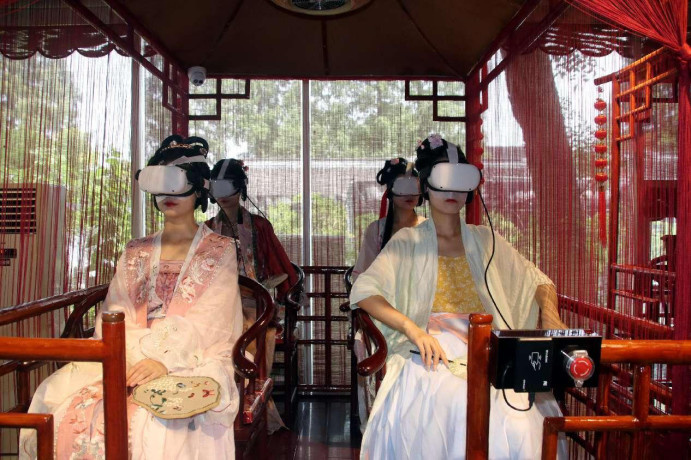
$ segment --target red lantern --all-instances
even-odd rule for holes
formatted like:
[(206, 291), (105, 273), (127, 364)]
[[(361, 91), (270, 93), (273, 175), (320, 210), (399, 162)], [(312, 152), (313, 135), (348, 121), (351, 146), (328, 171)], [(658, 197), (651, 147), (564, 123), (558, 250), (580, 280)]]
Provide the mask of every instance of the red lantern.
[[(599, 96), (594, 103), (594, 108), (599, 112), (594, 118), (596, 128), (594, 135), (596, 142), (594, 149), (596, 156), (594, 163), (595, 167), (595, 174), (594, 178), (598, 185), (598, 206), (599, 240), (605, 246), (607, 242), (606, 213), (607, 215), (605, 188), (608, 176), (604, 169), (608, 166), (608, 161), (606, 157), (607, 149), (607, 142), (608, 133), (606, 128), (607, 118), (605, 111), (607, 107), (607, 103)], [(598, 87), (598, 92), (601, 93), (602, 89)]]

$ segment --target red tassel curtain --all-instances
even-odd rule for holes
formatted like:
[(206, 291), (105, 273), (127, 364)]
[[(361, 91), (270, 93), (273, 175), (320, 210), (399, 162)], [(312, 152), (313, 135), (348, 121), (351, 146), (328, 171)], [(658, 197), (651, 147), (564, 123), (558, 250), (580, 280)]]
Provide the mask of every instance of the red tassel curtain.
[[(657, 1), (653, 0), (568, 0), (573, 4), (587, 12), (598, 16), (613, 24), (650, 38), (669, 48), (677, 54), (679, 62), (678, 139), (678, 168), (677, 191), (678, 196), (676, 250), (676, 290), (674, 326), (674, 338), (679, 339), (691, 339), (691, 140), (691, 48), (687, 42), (688, 2), (684, 0)], [(691, 386), (691, 369), (677, 366), (673, 370), (673, 388), (677, 397), (673, 405), (673, 412), (678, 414), (691, 412), (690, 398), (687, 391)], [(679, 440), (678, 448), (684, 444), (683, 440)]]
[[(629, 63), (631, 50), (640, 46), (624, 36), (612, 41), (601, 40), (601, 25), (575, 10), (571, 10), (555, 24), (530, 52), (515, 57), (504, 73), (489, 86), (489, 110), (483, 114), (484, 150), (483, 158), (485, 183), (483, 189), (492, 220), (499, 232), (554, 281), (560, 294), (601, 305), (606, 304), (607, 284), (607, 250), (600, 242), (597, 171), (594, 163), (595, 129), (593, 121), (599, 113), (593, 104), (598, 95), (594, 78), (617, 70)], [(542, 18), (538, 15), (527, 20), (536, 23)], [(603, 96), (609, 105), (609, 94)]]

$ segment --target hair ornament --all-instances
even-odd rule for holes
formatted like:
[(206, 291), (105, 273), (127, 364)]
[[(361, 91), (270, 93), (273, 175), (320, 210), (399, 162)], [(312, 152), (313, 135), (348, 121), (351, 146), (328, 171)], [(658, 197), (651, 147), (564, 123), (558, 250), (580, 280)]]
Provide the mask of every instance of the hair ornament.
[(201, 142), (195, 142), (187, 144), (180, 143), (176, 142), (178, 141), (172, 140), (169, 145), (159, 150), (161, 152), (171, 149), (177, 148), (193, 150), (198, 148), (199, 153), (205, 157), (208, 155), (208, 151)]
[(440, 134), (431, 134), (428, 138), (429, 143), (431, 149), (435, 149), (443, 146), (443, 140)]

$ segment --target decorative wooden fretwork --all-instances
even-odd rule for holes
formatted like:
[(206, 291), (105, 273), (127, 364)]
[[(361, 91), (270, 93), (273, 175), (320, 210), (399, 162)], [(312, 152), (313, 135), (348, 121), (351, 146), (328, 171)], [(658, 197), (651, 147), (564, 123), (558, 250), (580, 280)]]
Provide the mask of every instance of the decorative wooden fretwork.
[(249, 79), (244, 80), (244, 88), (242, 92), (231, 93), (223, 92), (222, 87), (223, 79), (220, 78), (216, 79), (215, 92), (211, 93), (189, 93), (189, 100), (210, 100), (215, 101), (215, 114), (189, 114), (189, 120), (204, 121), (217, 121), (221, 120), (222, 109), (221, 108), (223, 100), (242, 99), (249, 99), (251, 86)]

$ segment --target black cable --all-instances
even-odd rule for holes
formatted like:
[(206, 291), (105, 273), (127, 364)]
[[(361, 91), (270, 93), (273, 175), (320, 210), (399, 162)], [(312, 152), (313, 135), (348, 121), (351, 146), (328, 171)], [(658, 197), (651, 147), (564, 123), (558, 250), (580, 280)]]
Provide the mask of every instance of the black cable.
[(263, 217), (268, 220), (268, 219), (264, 213), (262, 211), (254, 202), (249, 196), (247, 196), (247, 200), (251, 201), (250, 202), (261, 215)]
[(505, 366), (502, 376), (501, 381), (502, 393), (505, 403), (512, 409), (516, 411), (525, 412), (530, 410), (533, 406), (535, 399), (535, 393), (529, 393), (529, 406), (523, 409), (517, 408), (510, 403), (509, 402), (506, 396), (504, 385), (507, 372), (511, 367), (510, 363)]
[(484, 279), (487, 290), (496, 310), (499, 314), (507, 328), (512, 331), (512, 328), (506, 320), (498, 306), (492, 294), (488, 284), (487, 277), (488, 270), (495, 253), (495, 234), (492, 222), (487, 208), (479, 188), (477, 190), (478, 196), (479, 196), (486, 214), (492, 234), (492, 249), (491, 254), (486, 266), (484, 273)]

